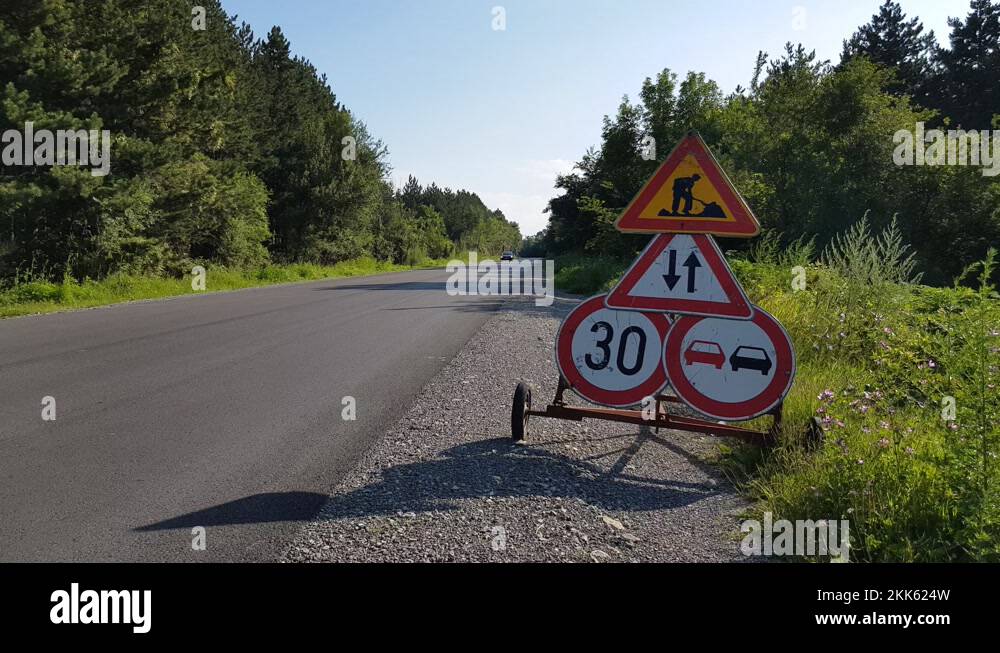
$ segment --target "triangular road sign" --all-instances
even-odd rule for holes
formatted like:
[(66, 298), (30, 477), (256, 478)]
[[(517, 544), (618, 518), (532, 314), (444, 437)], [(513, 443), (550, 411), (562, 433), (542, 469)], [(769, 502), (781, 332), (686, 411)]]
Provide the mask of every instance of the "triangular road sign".
[(631, 233), (675, 233), (712, 234), (734, 237), (751, 237), (759, 234), (759, 223), (698, 134), (692, 131), (681, 141), (616, 221), (616, 227), (619, 231)]
[(605, 302), (608, 308), (720, 317), (735, 319), (752, 319), (754, 310), (711, 235), (662, 234), (653, 238), (646, 248), (607, 297)]

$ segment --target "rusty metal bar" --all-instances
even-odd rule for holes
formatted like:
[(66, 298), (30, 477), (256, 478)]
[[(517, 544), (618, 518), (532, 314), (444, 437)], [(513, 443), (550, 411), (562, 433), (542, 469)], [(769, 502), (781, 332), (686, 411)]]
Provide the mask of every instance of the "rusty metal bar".
[(684, 417), (670, 414), (665, 406), (661, 407), (660, 402), (681, 403), (677, 397), (666, 395), (657, 395), (657, 419), (650, 420), (643, 417), (642, 411), (608, 408), (568, 406), (563, 402), (563, 394), (567, 387), (561, 378), (556, 397), (544, 410), (525, 410), (527, 415), (574, 421), (581, 421), (586, 418), (603, 420), (647, 426), (651, 428), (660, 428), (698, 432), (721, 437), (736, 437), (751, 443), (763, 445), (772, 444), (780, 427), (782, 410), (780, 405), (770, 413), (774, 419), (771, 428), (766, 432), (695, 418)]

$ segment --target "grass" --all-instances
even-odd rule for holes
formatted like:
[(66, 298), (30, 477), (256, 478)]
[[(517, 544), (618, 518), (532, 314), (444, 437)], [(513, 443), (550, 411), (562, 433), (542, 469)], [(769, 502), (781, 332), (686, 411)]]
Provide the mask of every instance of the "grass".
[(587, 295), (610, 291), (614, 283), (624, 272), (630, 262), (608, 257), (600, 257), (569, 255), (560, 258), (555, 261), (555, 284), (558, 289), (568, 293)]
[(445, 261), (430, 261), (412, 266), (394, 264), (369, 258), (360, 258), (327, 266), (308, 264), (271, 265), (255, 270), (241, 270), (207, 266), (205, 291), (192, 289), (192, 278), (172, 278), (118, 274), (99, 280), (87, 280), (80, 282), (70, 279), (57, 283), (46, 281), (26, 281), (0, 291), (0, 318), (95, 307), (130, 301), (155, 299), (210, 292), (217, 292), (288, 283), (359, 276), (444, 266)]
[[(849, 233), (821, 257), (811, 257), (810, 245), (800, 243), (791, 250), (763, 246), (730, 263), (752, 301), (774, 315), (787, 329), (796, 349), (798, 373), (784, 405), (784, 426), (776, 447), (766, 450), (743, 446), (723, 447), (720, 461), (740, 490), (753, 501), (752, 518), (771, 512), (775, 519), (850, 520), (851, 561), (1000, 561), (1000, 318), (1000, 297), (989, 281), (996, 264), (994, 251), (948, 289), (917, 285), (907, 252), (890, 229), (875, 237), (858, 231), (862, 226)], [(574, 291), (592, 294), (613, 284), (612, 268), (604, 262), (589, 269), (575, 269), (568, 278), (589, 284)], [(807, 422), (815, 416), (823, 426), (824, 442), (814, 451), (803, 446)], [(806, 272), (806, 289), (792, 289), (793, 268), (801, 264)]]

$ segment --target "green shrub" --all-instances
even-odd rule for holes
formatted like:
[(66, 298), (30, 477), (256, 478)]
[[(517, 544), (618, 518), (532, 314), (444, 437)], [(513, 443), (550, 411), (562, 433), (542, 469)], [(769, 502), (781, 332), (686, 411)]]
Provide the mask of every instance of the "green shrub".
[(557, 288), (562, 291), (575, 294), (592, 294), (609, 290), (625, 270), (628, 263), (614, 258), (600, 257), (568, 256), (557, 259), (555, 263), (555, 283)]
[(408, 266), (417, 266), (426, 262), (428, 258), (426, 250), (422, 246), (416, 245), (411, 245), (405, 249), (402, 261), (402, 264)]
[[(936, 289), (888, 282), (886, 271), (856, 257), (859, 248), (848, 244), (843, 261), (861, 262), (860, 274), (844, 277), (843, 270), (860, 270), (852, 265), (812, 266), (806, 291), (795, 292), (771, 267), (740, 263), (733, 267), (752, 280), (751, 299), (780, 318), (792, 337), (800, 364), (796, 381), (785, 403), (785, 425), (778, 447), (766, 453), (740, 448), (727, 452), (725, 462), (746, 492), (758, 500), (754, 512), (771, 512), (779, 519), (850, 519), (852, 561), (905, 561), (1000, 560), (1000, 474), (995, 459), (1000, 451), (998, 386), (1000, 379), (1000, 303), (989, 282), (994, 253), (977, 268), (976, 288)], [(824, 445), (811, 453), (801, 446), (805, 423), (815, 416), (825, 431)], [(953, 420), (946, 411), (952, 397), (957, 409)]]
[(59, 285), (54, 283), (43, 281), (33, 281), (14, 286), (11, 290), (6, 293), (9, 301), (19, 303), (42, 302), (57, 302), (64, 296)]

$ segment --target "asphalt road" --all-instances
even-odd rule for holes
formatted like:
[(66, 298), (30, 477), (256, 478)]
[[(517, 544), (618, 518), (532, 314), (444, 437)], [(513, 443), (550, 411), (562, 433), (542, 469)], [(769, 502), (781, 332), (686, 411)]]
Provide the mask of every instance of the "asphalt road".
[[(461, 348), (497, 306), (495, 299), (447, 296), (444, 271), (421, 271), (335, 281), (328, 281), (195, 296), (0, 321), (0, 561), (253, 561), (274, 559), (300, 524), (315, 514), (333, 486), (431, 378)], [(56, 421), (42, 421), (43, 397), (55, 398)], [(344, 396), (356, 399), (356, 421), (342, 420)], [(205, 527), (205, 551), (192, 550), (193, 528)]]

